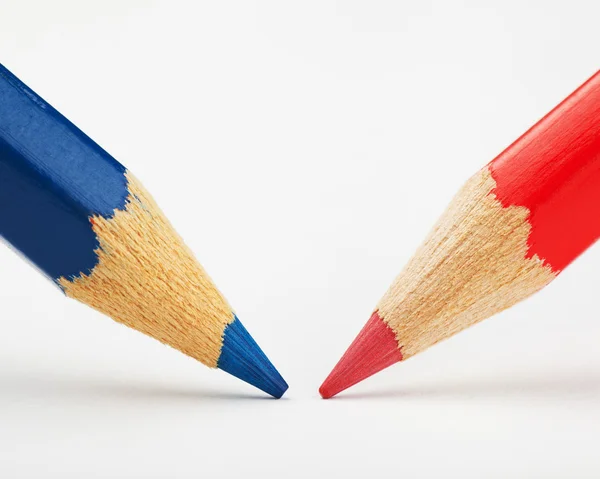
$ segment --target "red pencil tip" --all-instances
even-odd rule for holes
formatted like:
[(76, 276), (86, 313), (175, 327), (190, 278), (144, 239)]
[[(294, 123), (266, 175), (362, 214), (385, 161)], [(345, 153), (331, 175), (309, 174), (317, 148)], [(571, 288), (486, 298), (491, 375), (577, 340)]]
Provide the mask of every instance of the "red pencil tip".
[(402, 355), (399, 349), (394, 333), (388, 325), (381, 319), (376, 310), (367, 323), (319, 389), (321, 395), (325, 400), (386, 368), (402, 360)]

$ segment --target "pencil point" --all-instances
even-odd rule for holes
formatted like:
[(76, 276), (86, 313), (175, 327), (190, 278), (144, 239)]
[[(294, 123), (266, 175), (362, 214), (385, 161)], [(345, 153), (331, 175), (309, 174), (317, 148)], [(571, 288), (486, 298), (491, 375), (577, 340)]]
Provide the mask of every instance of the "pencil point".
[(287, 384), (236, 316), (234, 321), (225, 328), (223, 339), (223, 344), (217, 367), (238, 378), (256, 387), (278, 399), (282, 397), (288, 388)]
[(398, 347), (394, 332), (389, 327), (379, 316), (376, 310), (367, 323), (319, 389), (319, 393), (325, 400), (384, 369), (402, 360), (402, 355)]

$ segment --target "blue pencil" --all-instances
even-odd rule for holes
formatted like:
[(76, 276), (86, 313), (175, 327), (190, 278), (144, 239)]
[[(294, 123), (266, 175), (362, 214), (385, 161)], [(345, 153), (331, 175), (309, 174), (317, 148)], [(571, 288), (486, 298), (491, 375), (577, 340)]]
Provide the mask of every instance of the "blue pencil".
[(141, 184), (129, 171), (0, 64), (0, 234), (62, 289), (67, 296), (78, 300), (122, 323), (177, 349), (210, 367), (217, 367), (251, 384), (277, 398), (281, 397), (288, 386), (233, 312), (229, 305)]

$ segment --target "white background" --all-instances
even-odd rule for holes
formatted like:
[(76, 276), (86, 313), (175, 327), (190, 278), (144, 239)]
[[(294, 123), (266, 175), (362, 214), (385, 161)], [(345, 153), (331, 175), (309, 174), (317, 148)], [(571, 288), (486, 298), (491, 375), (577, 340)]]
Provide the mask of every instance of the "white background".
[(592, 248), (542, 293), (403, 364), (397, 365), (330, 401), (319, 400), (317, 388), (369, 316), (374, 306), (462, 183), (600, 67), (597, 1), (279, 1), (0, 1), (0, 60), (140, 177), (236, 309), (239, 316), (291, 385), (284, 400), (275, 401), (224, 373), (212, 370), (63, 296), (50, 283), (5, 246), (0, 249), (0, 478), (304, 478), (308, 477), (501, 478), (599, 478), (598, 430), (600, 426), (600, 308), (597, 302), (600, 277), (600, 248)]

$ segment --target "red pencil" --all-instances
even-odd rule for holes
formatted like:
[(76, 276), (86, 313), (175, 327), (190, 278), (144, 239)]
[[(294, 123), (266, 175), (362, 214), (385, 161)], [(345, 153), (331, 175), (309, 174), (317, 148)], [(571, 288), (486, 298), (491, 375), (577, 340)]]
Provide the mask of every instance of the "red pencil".
[(440, 341), (524, 299), (544, 287), (578, 256), (600, 237), (600, 71), (593, 76), (490, 163), (471, 178), (455, 197), (426, 240), (383, 297), (366, 325), (320, 388), (321, 396), (328, 398), (397, 362), (407, 359)]

